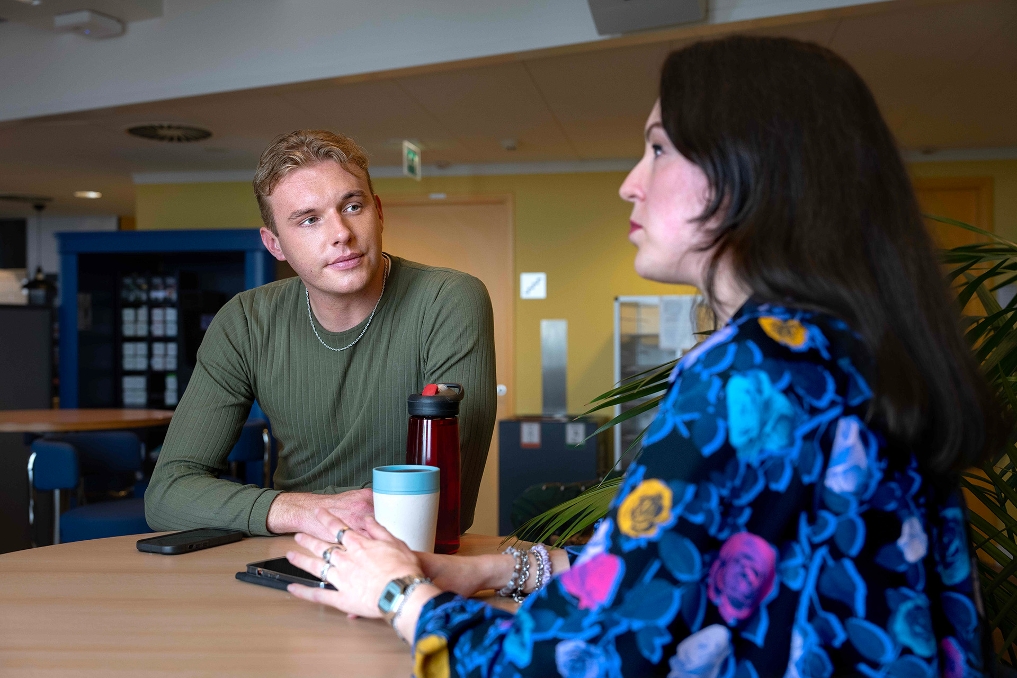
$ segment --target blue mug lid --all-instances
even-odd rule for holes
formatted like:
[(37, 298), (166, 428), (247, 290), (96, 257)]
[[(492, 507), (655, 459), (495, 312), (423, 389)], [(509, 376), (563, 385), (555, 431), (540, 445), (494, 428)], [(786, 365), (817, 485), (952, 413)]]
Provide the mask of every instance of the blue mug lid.
[(439, 492), (439, 482), (440, 472), (438, 467), (423, 465), (391, 465), (373, 468), (373, 489), (374, 493), (400, 495), (430, 494)]

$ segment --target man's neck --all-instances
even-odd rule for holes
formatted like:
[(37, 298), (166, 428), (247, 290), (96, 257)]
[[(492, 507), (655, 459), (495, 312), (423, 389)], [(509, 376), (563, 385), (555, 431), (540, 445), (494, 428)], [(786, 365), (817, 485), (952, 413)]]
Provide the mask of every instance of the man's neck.
[(322, 291), (305, 284), (315, 321), (324, 329), (331, 332), (343, 332), (351, 329), (366, 320), (378, 304), (383, 291), (388, 264), (387, 259), (383, 256), (380, 267), (366, 287), (358, 292), (349, 294), (334, 294)]

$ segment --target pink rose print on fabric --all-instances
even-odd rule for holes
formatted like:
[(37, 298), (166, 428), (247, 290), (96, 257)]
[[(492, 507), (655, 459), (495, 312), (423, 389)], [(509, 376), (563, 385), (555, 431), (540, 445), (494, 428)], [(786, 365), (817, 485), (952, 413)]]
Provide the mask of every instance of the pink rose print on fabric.
[(624, 570), (624, 561), (618, 556), (608, 553), (601, 553), (564, 573), (559, 580), (564, 589), (578, 600), (580, 609), (594, 609), (610, 601), (613, 597)]
[(725, 621), (730, 624), (749, 618), (774, 588), (777, 557), (776, 551), (765, 539), (748, 532), (739, 532), (727, 539), (721, 547), (717, 558), (711, 566), (708, 578), (708, 593), (710, 601), (716, 605)]
[(954, 638), (948, 637), (940, 641), (940, 648), (942, 653), (943, 665), (943, 669), (942, 674), (944, 678), (962, 678), (965, 674), (965, 663), (963, 652)]

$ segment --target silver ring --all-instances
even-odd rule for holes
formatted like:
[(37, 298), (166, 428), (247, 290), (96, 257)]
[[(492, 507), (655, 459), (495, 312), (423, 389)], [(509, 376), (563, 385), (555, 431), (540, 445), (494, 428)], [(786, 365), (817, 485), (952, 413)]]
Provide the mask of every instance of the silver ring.
[(337, 546), (330, 546), (323, 551), (322, 555), (322, 559), (327, 563), (331, 563), (330, 558), (332, 552), (338, 548)]
[(339, 530), (338, 529), (335, 540), (338, 545), (342, 546), (343, 538), (348, 528), (343, 528)]
[(333, 567), (331, 562), (326, 561), (319, 575), (319, 579), (327, 583), (327, 576), (329, 569)]

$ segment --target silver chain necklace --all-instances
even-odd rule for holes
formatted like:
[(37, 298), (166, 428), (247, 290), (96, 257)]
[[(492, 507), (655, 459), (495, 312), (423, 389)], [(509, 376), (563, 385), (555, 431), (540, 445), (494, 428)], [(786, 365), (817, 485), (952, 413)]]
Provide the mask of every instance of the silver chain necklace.
[(305, 285), (305, 297), (307, 304), (308, 316), (312, 329), (322, 346), (332, 351), (339, 352), (344, 351), (352, 347), (363, 337), (370, 325), (383, 297), (388, 275), (390, 268), (390, 261), (387, 255), (383, 255), (385, 258), (385, 272), (382, 291), (376, 304), (369, 317), (365, 326), (358, 337), (352, 342), (346, 346), (341, 348), (335, 348), (326, 344), (318, 333), (315, 326), (309, 300), (309, 294)]

